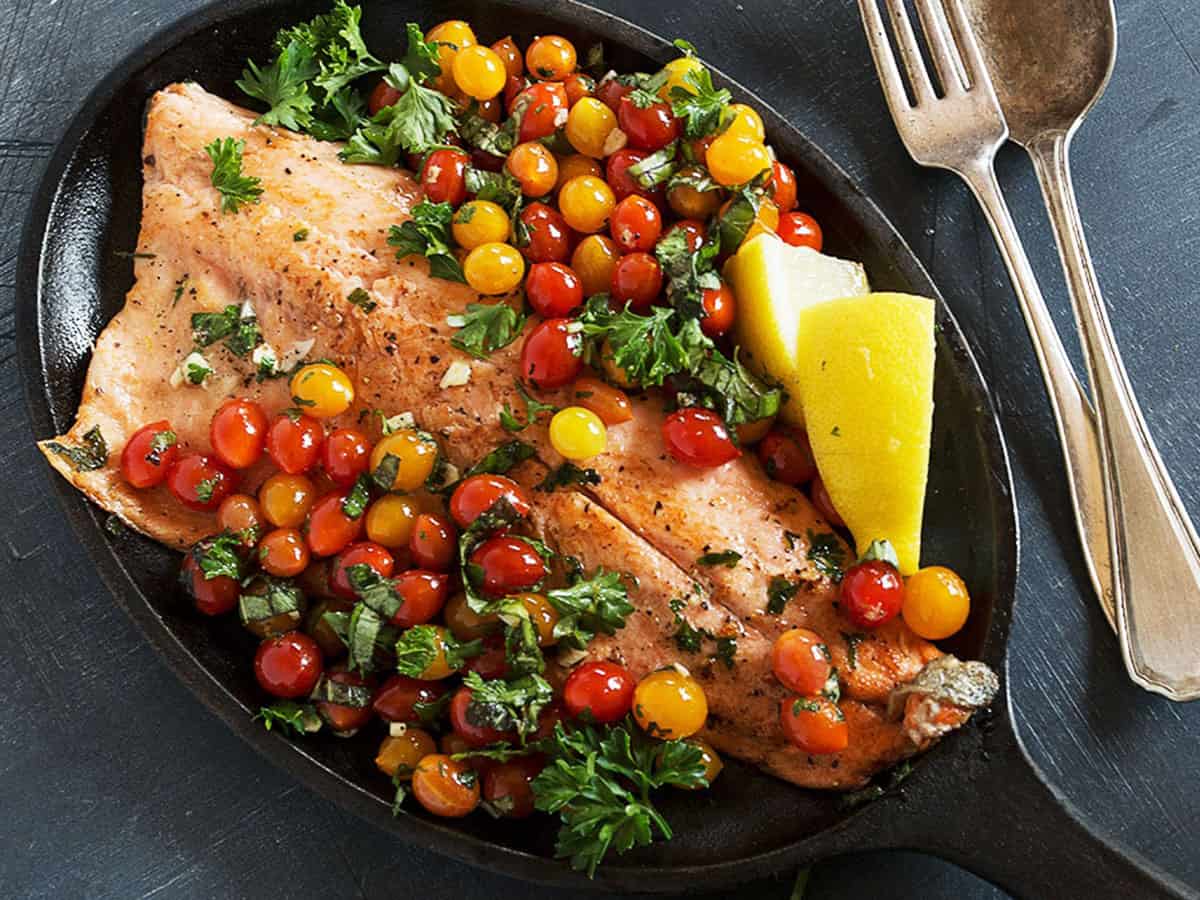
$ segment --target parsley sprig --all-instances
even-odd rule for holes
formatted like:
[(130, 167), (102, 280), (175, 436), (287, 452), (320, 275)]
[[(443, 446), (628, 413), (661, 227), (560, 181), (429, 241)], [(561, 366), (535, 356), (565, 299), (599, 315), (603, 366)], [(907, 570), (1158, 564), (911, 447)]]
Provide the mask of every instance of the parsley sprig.
[(212, 185), (221, 195), (221, 213), (237, 213), (242, 204), (258, 203), (263, 190), (257, 177), (244, 175), (242, 170), (245, 141), (227, 137), (215, 140), (204, 148), (213, 165), (210, 181)]
[(486, 359), (492, 353), (512, 343), (520, 334), (527, 317), (502, 301), (490, 303), (470, 303), (464, 313), (449, 316), (446, 323), (460, 330), (451, 339), (451, 344), (479, 359)]
[(387, 242), (396, 249), (396, 258), (401, 260), (411, 255), (421, 255), (428, 258), (431, 276), (462, 283), (466, 282), (462, 269), (452, 250), (451, 224), (453, 216), (453, 207), (448, 202), (438, 203), (423, 201), (412, 207), (411, 218), (398, 226), (391, 226)]

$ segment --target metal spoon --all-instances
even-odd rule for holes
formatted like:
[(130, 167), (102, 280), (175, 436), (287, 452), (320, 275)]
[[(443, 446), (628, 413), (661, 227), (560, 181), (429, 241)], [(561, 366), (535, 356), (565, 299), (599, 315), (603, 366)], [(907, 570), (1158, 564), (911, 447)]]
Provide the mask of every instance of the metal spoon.
[(1047, 204), (1081, 336), (1098, 418), (1113, 577), (1112, 593), (1123, 657), (1132, 679), (1144, 688), (1178, 700), (1200, 699), (1200, 541), (1148, 431), (1117, 348), (1083, 232), (1069, 169), (1069, 146), (1076, 130), (1107, 85), (1116, 57), (1116, 17), (1112, 0), (967, 0), (966, 5), (1013, 139), (1031, 155)]

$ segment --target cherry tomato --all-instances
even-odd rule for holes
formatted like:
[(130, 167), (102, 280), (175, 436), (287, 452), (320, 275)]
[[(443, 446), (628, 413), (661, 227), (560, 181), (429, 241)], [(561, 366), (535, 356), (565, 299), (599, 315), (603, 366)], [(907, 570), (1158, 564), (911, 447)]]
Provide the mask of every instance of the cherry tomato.
[(422, 169), (421, 182), (428, 200), (435, 203), (447, 202), (454, 206), (460, 205), (466, 198), (465, 174), (469, 161), (468, 155), (461, 150), (439, 149), (429, 154)]
[(459, 641), (469, 641), (485, 637), (497, 630), (501, 624), (498, 616), (495, 612), (484, 615), (476, 613), (470, 608), (465, 592), (459, 591), (450, 597), (446, 604), (443, 617), (446, 625)]
[(126, 443), (121, 455), (121, 472), (126, 481), (135, 488), (147, 488), (156, 486), (166, 480), (169, 468), (177, 461), (179, 450), (175, 434), (165, 419), (144, 426), (134, 433)]
[(630, 167), (644, 160), (649, 154), (638, 149), (627, 148), (616, 151), (609, 156), (606, 163), (605, 178), (618, 202), (631, 195), (640, 195), (652, 201), (661, 209), (664, 195), (661, 189), (649, 190), (642, 188), (628, 171)]
[(797, 187), (795, 175), (791, 168), (781, 162), (776, 161), (772, 162), (772, 173), (766, 183), (766, 188), (781, 213), (788, 213), (795, 208), (797, 200)]
[(481, 104), (491, 100), (503, 91), (508, 75), (505, 62), (494, 50), (478, 45), (461, 49), (454, 57), (452, 68), (453, 77), (457, 87), (470, 98)]
[(819, 514), (830, 524), (836, 527), (845, 527), (845, 522), (834, 506), (827, 489), (821, 476), (817, 474), (813, 479), (810, 486), (810, 497)]
[(394, 491), (414, 491), (422, 487), (432, 472), (439, 452), (437, 441), (430, 436), (408, 428), (404, 428), (383, 437), (371, 451), (370, 468), (374, 471), (379, 470), (390, 455), (395, 458), (396, 472), (390, 488)]
[(633, 715), (639, 726), (653, 736), (666, 740), (680, 739), (691, 736), (704, 727), (709, 712), (705, 692), (697, 680), (670, 667), (650, 673), (638, 683), (633, 696)]
[(555, 188), (559, 189), (569, 181), (577, 177), (585, 175), (599, 178), (603, 178), (603, 171), (597, 161), (580, 153), (576, 153), (559, 158), (559, 175)]
[(339, 552), (358, 538), (364, 525), (364, 516), (353, 518), (346, 515), (342, 508), (348, 492), (338, 491), (327, 494), (315, 503), (310, 513), (307, 535), (307, 543), (313, 555), (320, 557), (331, 556)]
[(492, 44), (491, 48), (501, 59), (509, 76), (521, 76), (524, 72), (524, 60), (521, 52), (511, 36), (507, 36)]
[(421, 759), (437, 752), (437, 745), (433, 737), (422, 728), (408, 727), (402, 734), (390, 735), (384, 738), (374, 762), (378, 770), (389, 777), (401, 781), (410, 781)]
[(842, 609), (853, 624), (866, 628), (874, 628), (894, 618), (900, 611), (904, 602), (905, 588), (899, 573), (891, 563), (881, 560), (866, 560), (851, 567), (844, 573), (840, 588), (840, 602)]
[(578, 101), (593, 94), (596, 88), (596, 82), (591, 76), (580, 72), (574, 72), (565, 79), (563, 83), (568, 99), (569, 106), (573, 107)]
[(322, 656), (319, 647), (311, 637), (301, 632), (290, 632), (283, 635), (265, 640), (259, 645), (254, 662), (255, 675), (261, 687), (270, 694), (283, 698), (295, 698), (307, 696), (314, 688), (323, 670)]
[(302, 533), (294, 528), (279, 528), (267, 533), (259, 542), (258, 551), (259, 565), (269, 574), (283, 578), (294, 577), (302, 573), (308, 566), (311, 556), (308, 546)]
[(583, 303), (583, 287), (580, 279), (570, 267), (558, 262), (534, 263), (529, 270), (525, 285), (526, 298), (536, 313), (544, 318), (554, 318), (566, 316)]
[(228, 576), (217, 576), (213, 578), (206, 578), (192, 554), (188, 553), (182, 565), (182, 578), (197, 610), (205, 615), (214, 616), (229, 612), (236, 607), (240, 594), (240, 586), (237, 580)]
[(571, 267), (580, 280), (584, 297), (608, 291), (611, 284), (612, 272), (619, 257), (619, 251), (609, 237), (599, 234), (593, 234), (584, 238), (577, 246), (571, 256)]
[(610, 217), (610, 233), (617, 244), (624, 252), (652, 250), (660, 237), (662, 229), (662, 216), (657, 206), (643, 196), (634, 194), (626, 197), (618, 203)]
[(566, 681), (563, 690), (563, 699), (568, 712), (576, 718), (585, 710), (589, 711), (594, 721), (601, 724), (616, 722), (630, 711), (636, 686), (633, 676), (624, 667), (610, 661), (586, 661), (576, 667)]
[(217, 523), (222, 530), (243, 534), (250, 538), (246, 543), (253, 544), (255, 535), (262, 526), (264, 519), (261, 508), (255, 498), (245, 494), (230, 494), (221, 504), (217, 512)]
[(781, 725), (788, 739), (807, 754), (824, 755), (840, 752), (848, 747), (849, 731), (844, 716), (838, 706), (826, 697), (786, 697), (781, 704)]
[(520, 516), (528, 515), (530, 508), (529, 497), (522, 487), (512, 480), (502, 475), (485, 473), (468, 477), (457, 486), (451, 497), (449, 505), (450, 512), (456, 523), (462, 528), (466, 528), (502, 498), (506, 499)]
[(618, 121), (620, 127), (628, 137), (629, 145), (634, 148), (651, 151), (659, 150), (678, 138), (680, 133), (679, 120), (674, 117), (669, 104), (662, 102), (657, 102), (643, 108), (638, 106), (630, 97), (626, 96), (621, 99), (617, 109)]
[(511, 115), (515, 110), (515, 103), (522, 93), (529, 85), (529, 81), (520, 74), (510, 74), (506, 81), (504, 93), (504, 107)]
[(568, 226), (575, 231), (590, 234), (602, 230), (606, 225), (616, 202), (612, 190), (604, 180), (592, 175), (580, 175), (563, 184), (558, 193), (559, 210)]
[(332, 431), (325, 439), (321, 454), (324, 471), (334, 483), (343, 487), (350, 487), (357, 481), (358, 477), (369, 470), (372, 446), (365, 433), (353, 428), (343, 428)]
[(823, 246), (823, 235), (819, 224), (808, 214), (800, 212), (789, 212), (781, 215), (776, 231), (780, 238), (790, 245), (801, 247), (810, 247), (817, 251), (821, 251)]
[(366, 565), (381, 577), (388, 578), (393, 574), (394, 558), (383, 546), (367, 541), (352, 544), (334, 558), (329, 574), (330, 588), (335, 595), (352, 600), (358, 599), (358, 595), (350, 581), (348, 570), (353, 565)]
[(522, 192), (526, 197), (542, 197), (552, 192), (558, 179), (558, 164), (553, 154), (538, 141), (518, 144), (510, 153), (506, 164), (509, 171), (520, 184)]
[(632, 92), (633, 86), (622, 83), (614, 76), (603, 79), (596, 88), (596, 96), (611, 108), (613, 112), (617, 112), (622, 98)]
[(369, 540), (395, 551), (407, 548), (411, 539), (413, 527), (420, 510), (410, 497), (398, 494), (388, 494), (373, 502), (367, 509), (365, 527)]
[(498, 536), (487, 539), (475, 549), (470, 558), (471, 563), (482, 569), (481, 590), (491, 596), (502, 596), (536, 588), (547, 577), (548, 571), (546, 563), (531, 544), (516, 537)]
[(368, 111), (371, 116), (376, 115), (382, 109), (395, 104), (403, 94), (381, 78), (378, 83), (372, 91), (368, 100)]
[(424, 681), (399, 674), (393, 674), (376, 693), (372, 705), (373, 710), (383, 719), (390, 722), (415, 723), (422, 721), (422, 712), (429, 714), (433, 705), (449, 690), (449, 686), (442, 682), (434, 681)]
[(409, 549), (414, 564), (426, 570), (443, 571), (448, 570), (457, 550), (457, 532), (453, 524), (447, 517), (436, 514), (426, 513), (418, 516), (415, 520), (410, 538)]
[(824, 690), (832, 670), (828, 649), (818, 633), (806, 628), (794, 628), (785, 632), (776, 639), (772, 649), (772, 669), (777, 679), (788, 689), (804, 695), (816, 695)]
[(607, 446), (607, 430), (603, 422), (597, 414), (582, 406), (570, 406), (562, 409), (555, 413), (549, 425), (548, 435), (552, 448), (567, 460), (581, 461), (603, 453)]
[(215, 458), (201, 454), (188, 454), (177, 459), (168, 470), (166, 482), (172, 494), (187, 507), (200, 511), (215, 511), (224, 499), (235, 490), (240, 479), (237, 474)]
[(663, 235), (664, 239), (677, 230), (683, 230), (686, 234), (687, 245), (690, 252), (694, 253), (698, 251), (705, 241), (706, 233), (704, 224), (694, 219), (681, 219), (673, 224)]
[(535, 808), (535, 800), (531, 783), (544, 767), (544, 761), (537, 755), (513, 758), (498, 764), (487, 771), (483, 778), (482, 793), (484, 799), (507, 818), (522, 819), (531, 815)]
[(502, 171), (507, 157), (495, 155), (483, 150), (477, 148), (473, 148), (470, 154), (472, 166), (483, 171), (498, 172)]
[(480, 748), (497, 742), (515, 740), (515, 734), (472, 723), (469, 719), (467, 713), (472, 693), (467, 687), (460, 687), (450, 702), (449, 719), (454, 732), (460, 735), (471, 748)]
[(480, 797), (480, 787), (476, 773), (463, 762), (442, 754), (431, 754), (421, 759), (412, 778), (412, 791), (419, 803), (429, 812), (440, 817), (461, 818), (471, 813), (478, 805)]
[(733, 325), (736, 314), (734, 294), (723, 280), (719, 287), (705, 289), (700, 300), (704, 314), (700, 322), (702, 331), (710, 337), (717, 338), (728, 332)]
[(526, 69), (537, 78), (549, 81), (562, 81), (575, 70), (577, 59), (576, 49), (570, 41), (558, 35), (545, 35), (533, 39), (525, 54)]
[(427, 623), (435, 617), (445, 605), (449, 588), (449, 578), (446, 574), (415, 569), (402, 572), (395, 580), (395, 589), (403, 601), (401, 607), (392, 617), (391, 623), (404, 628)]
[[(671, 209), (681, 216), (695, 220), (705, 220), (715, 212), (721, 204), (721, 192), (715, 186), (702, 190), (685, 183), (678, 183), (667, 192), (667, 199)], [(679, 171), (679, 176), (693, 176), (700, 184), (712, 182), (707, 177), (707, 171), (697, 166), (688, 166)]]
[(480, 677), (488, 680), (505, 677), (508, 670), (504, 637), (498, 634), (488, 634), (483, 639), (483, 652), (467, 660), (464, 670), (476, 672)]
[(800, 486), (812, 480), (817, 474), (816, 463), (805, 431), (777, 428), (769, 432), (757, 445), (756, 452), (769, 478), (793, 486)]
[(573, 402), (595, 413), (607, 427), (629, 421), (632, 417), (632, 409), (628, 396), (622, 391), (595, 377), (585, 375), (577, 380), (573, 386), (571, 395)]
[(965, 583), (953, 570), (939, 566), (929, 566), (920, 569), (906, 580), (903, 607), (903, 617), (907, 625), (918, 635), (928, 640), (942, 640), (958, 632), (966, 622), (970, 611), (970, 598)]
[(720, 466), (740, 456), (742, 452), (733, 442), (724, 421), (716, 413), (706, 409), (691, 407), (678, 410), (666, 417), (663, 427), (663, 437), (669, 453), (676, 460), (698, 468), (706, 468)]
[(735, 428), (736, 437), (740, 446), (744, 448), (758, 443), (765, 437), (775, 423), (775, 416), (770, 416), (739, 424)]
[[(318, 714), (334, 733), (341, 736), (350, 736), (370, 722), (374, 714), (372, 706), (358, 707), (324, 701), (319, 701), (315, 704)], [(366, 682), (361, 674), (341, 669), (327, 672), (326, 677), (331, 681), (342, 684), (357, 686), (365, 686)]]
[(290, 379), (289, 386), (294, 402), (307, 410), (307, 414), (318, 419), (332, 418), (345, 412), (353, 402), (355, 395), (354, 385), (349, 375), (337, 365), (326, 362), (303, 365)]
[(624, 255), (617, 262), (613, 270), (610, 299), (614, 306), (621, 309), (628, 303), (635, 312), (645, 313), (661, 293), (663, 280), (662, 270), (656, 258), (647, 253), (638, 251)]
[(697, 790), (711, 786), (717, 777), (723, 769), (723, 761), (714, 748), (705, 741), (697, 738), (692, 738), (687, 741), (701, 750), (701, 759), (704, 766), (704, 784), (691, 787), (686, 787), (683, 789)]
[(317, 419), (304, 414), (293, 417), (285, 414), (277, 417), (272, 424), (267, 435), (266, 449), (268, 455), (277, 468), (288, 474), (303, 474), (315, 466), (321, 454), (322, 445), (325, 438), (323, 427)]
[(528, 241), (522, 245), (518, 240), (518, 248), (530, 263), (546, 262), (563, 262), (569, 257), (571, 246), (571, 236), (565, 221), (558, 211), (543, 203), (531, 203), (521, 211), (519, 217), (528, 235)]
[(582, 337), (579, 331), (573, 329), (571, 320), (559, 318), (545, 320), (529, 333), (522, 348), (520, 364), (523, 378), (535, 388), (550, 389), (561, 387), (576, 378), (582, 369)]
[(566, 122), (569, 106), (567, 95), (562, 84), (555, 82), (541, 82), (524, 89), (514, 99), (510, 107), (514, 114), (519, 112), (521, 116), (518, 138), (519, 143), (534, 141), (552, 134)]
[(234, 398), (224, 402), (214, 415), (210, 425), (210, 442), (217, 457), (228, 466), (235, 469), (244, 469), (254, 464), (262, 454), (266, 442), (267, 422), (266, 415), (258, 404), (247, 400)]

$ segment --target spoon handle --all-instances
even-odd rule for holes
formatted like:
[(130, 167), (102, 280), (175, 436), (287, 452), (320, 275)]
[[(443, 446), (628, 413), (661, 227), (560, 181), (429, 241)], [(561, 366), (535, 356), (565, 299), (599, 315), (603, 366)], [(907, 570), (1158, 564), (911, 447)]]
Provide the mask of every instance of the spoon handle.
[(1108, 620), (1116, 628), (1113, 602), (1109, 536), (1099, 438), (1094, 413), (1062, 345), (995, 174), (992, 156), (976, 160), (954, 171), (963, 177), (981, 205), (1008, 269), (1047, 389), (1062, 448), (1075, 519), (1089, 576)]
[(1158, 452), (1138, 404), (1115, 341), (1085, 239), (1069, 168), (1069, 133), (1055, 133), (1029, 147), (1043, 191), (1070, 290), (1096, 404), (1106, 488), (1111, 558), (1114, 562), (1114, 599), (1123, 657), (1132, 679), (1143, 687), (1177, 700), (1200, 699), (1200, 545), (1200, 541)]

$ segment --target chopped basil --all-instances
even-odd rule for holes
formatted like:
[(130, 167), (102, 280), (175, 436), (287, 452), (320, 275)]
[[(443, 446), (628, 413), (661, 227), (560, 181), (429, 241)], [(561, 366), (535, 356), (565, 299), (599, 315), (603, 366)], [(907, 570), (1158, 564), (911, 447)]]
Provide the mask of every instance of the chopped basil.
[(782, 613), (788, 600), (795, 596), (801, 586), (799, 582), (794, 583), (781, 576), (773, 576), (769, 584), (767, 593), (768, 595), (767, 612), (774, 614)]
[(545, 478), (536, 486), (536, 491), (551, 492), (559, 488), (573, 485), (592, 486), (600, 484), (602, 478), (593, 468), (582, 468), (568, 460), (555, 469), (548, 472)]
[(370, 313), (378, 306), (377, 302), (373, 300), (367, 291), (360, 287), (353, 290), (346, 298), (349, 303), (362, 309), (364, 313)]
[(811, 562), (818, 572), (835, 582), (841, 582), (845, 560), (845, 552), (839, 539), (835, 534), (828, 532), (816, 533), (809, 529), (807, 537), (809, 544), (808, 557)]
[(95, 425), (83, 435), (81, 444), (73, 447), (56, 441), (50, 442), (45, 446), (52, 452), (66, 459), (77, 472), (92, 471), (102, 468), (107, 462), (108, 448), (99, 426)]
[(358, 519), (363, 515), (370, 500), (370, 485), (372, 481), (372, 477), (365, 474), (359, 476), (355, 483), (343, 500), (341, 508), (344, 515), (351, 519)]
[(742, 558), (741, 554), (732, 550), (727, 550), (718, 552), (709, 552), (702, 555), (696, 560), (698, 564), (704, 566), (723, 566), (729, 568), (735, 568)]
[(540, 413), (545, 412), (554, 413), (558, 412), (559, 408), (551, 404), (544, 403), (530, 395), (522, 384), (518, 382), (517, 389), (525, 405), (525, 421), (523, 422), (515, 416), (515, 411), (506, 401), (499, 415), (501, 425), (504, 430), (515, 433), (523, 430), (535, 422)]

